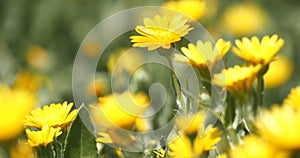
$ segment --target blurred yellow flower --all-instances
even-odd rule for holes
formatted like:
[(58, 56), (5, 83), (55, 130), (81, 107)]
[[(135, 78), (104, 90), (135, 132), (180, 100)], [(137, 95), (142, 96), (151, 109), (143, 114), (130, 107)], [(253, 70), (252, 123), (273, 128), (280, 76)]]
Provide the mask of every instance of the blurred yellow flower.
[(285, 97), (283, 104), (285, 105), (289, 105), (298, 109), (300, 109), (300, 86), (298, 86), (292, 89), (291, 90), (288, 96), (287, 97), (286, 99)]
[(196, 154), (197, 155), (201, 155), (204, 151), (215, 150), (216, 150), (216, 144), (221, 141), (221, 137), (220, 137), (222, 134), (221, 130), (220, 132), (217, 127), (212, 127), (214, 126), (210, 125), (204, 129), (200, 130), (197, 136), (194, 141), (194, 151)]
[(63, 129), (69, 125), (75, 118), (77, 115), (78, 110), (77, 109), (71, 110), (73, 106), (73, 103), (69, 103), (65, 102), (63, 104), (59, 103), (60, 104), (50, 104), (50, 106), (44, 106), (43, 109), (39, 108), (35, 109), (36, 110), (31, 111), (30, 115), (26, 116), (24, 121), (24, 125), (27, 126), (32, 127), (36, 127), (40, 129), (45, 125), (52, 127), (60, 127)]
[(202, 69), (207, 67), (208, 66), (212, 66), (213, 64), (217, 59), (222, 57), (227, 53), (231, 46), (231, 43), (228, 41), (224, 41), (223, 39), (219, 39), (216, 43), (214, 47), (213, 47), (211, 42), (207, 42), (197, 41), (197, 45), (191, 44), (193, 43), (188, 44), (188, 48), (184, 47), (181, 48), (183, 55), (179, 54), (175, 54), (174, 56), (174, 60), (180, 62), (188, 64), (190, 64), (195, 67), (199, 69)]
[(221, 87), (234, 94), (241, 94), (246, 91), (250, 89), (251, 85), (256, 77), (256, 76), (259, 71), (261, 67), (260, 65), (256, 65), (256, 66), (251, 65), (247, 67), (243, 67), (236, 65), (236, 66), (226, 69), (222, 70), (222, 72), (217, 74), (214, 74), (213, 76), (212, 83)]
[(237, 40), (235, 41), (236, 47), (231, 48), (235, 54), (246, 61), (247, 61), (253, 64), (259, 64), (266, 65), (270, 63), (276, 56), (279, 51), (283, 46), (284, 44), (284, 40), (280, 38), (276, 34), (272, 36), (264, 36), (261, 41), (257, 38), (259, 37), (253, 36), (250, 41), (250, 39), (245, 37), (241, 40)]
[(180, 41), (182, 37), (188, 34), (188, 32), (194, 29), (189, 26), (191, 25), (186, 24), (187, 20), (183, 18), (182, 14), (179, 14), (179, 15), (171, 17), (165, 16), (162, 17), (158, 15), (155, 16), (153, 20), (149, 18), (144, 18), (144, 25), (146, 26), (142, 26), (138, 25), (135, 30), (137, 30), (135, 31), (141, 35), (142, 36), (131, 36), (130, 38), (132, 43), (133, 41), (133, 47), (148, 47), (148, 50), (154, 50), (160, 47), (165, 48), (163, 49), (168, 49), (170, 48), (172, 43)]
[(300, 137), (299, 133), (300, 129), (300, 110), (288, 105), (285, 105), (281, 106), (273, 106), (270, 111), (265, 110), (257, 117), (256, 124), (255, 122), (258, 132), (262, 138), (279, 147), (283, 149), (299, 149), (300, 147)]
[(22, 88), (26, 90), (29, 90), (34, 92), (40, 88), (41, 88), (42, 84), (43, 77), (39, 75), (34, 75), (30, 73), (27, 71), (23, 71), (18, 74), (14, 84), (14, 88)]
[(135, 122), (138, 116), (139, 115), (146, 110), (147, 107), (149, 102), (149, 99), (147, 95), (141, 92), (136, 94), (131, 93), (131, 92), (126, 91), (120, 94), (112, 94), (107, 96), (101, 97), (99, 97), (99, 104), (97, 105), (90, 105), (92, 117), (96, 125), (104, 126), (107, 127), (112, 128), (112, 124), (113, 124), (119, 127), (126, 128), (130, 128)]
[(85, 55), (91, 58), (93, 58), (97, 56), (101, 48), (100, 45), (100, 43), (96, 41), (90, 41), (86, 42), (83, 46), (83, 51)]
[(277, 87), (283, 84), (288, 81), (288, 80), (291, 76), (293, 71), (293, 65), (292, 61), (288, 58), (284, 56), (278, 56), (274, 62), (270, 63), (269, 68), (267, 72), (264, 76), (265, 86), (267, 88), (272, 88)]
[(211, 124), (209, 126), (200, 130), (197, 135), (193, 142), (193, 144), (189, 137), (184, 134), (175, 139), (174, 141), (169, 144), (170, 152), (169, 151), (170, 156), (174, 157), (175, 158), (180, 158), (195, 157), (199, 156), (204, 153), (203, 152), (216, 149), (215, 145), (221, 140), (220, 135), (221, 137), (222, 132), (218, 131), (218, 128), (214, 128)]
[(24, 128), (22, 122), (25, 116), (29, 114), (30, 112), (34, 107), (37, 102), (37, 100), (36, 96), (32, 93), (23, 89), (12, 89), (5, 85), (0, 85), (0, 142), (8, 140), (16, 137), (22, 132)]
[[(200, 111), (196, 113), (196, 114), (188, 116), (177, 117), (176, 120), (176, 125), (177, 125), (179, 129), (185, 129), (185, 131), (184, 131), (187, 135), (195, 133), (201, 128), (202, 128), (206, 115), (204, 111)], [(188, 124), (189, 123), (191, 124)]]
[(282, 151), (277, 148), (271, 144), (258, 137), (254, 135), (250, 135), (245, 137), (242, 144), (238, 146), (237, 146), (229, 151), (229, 154), (231, 158), (289, 158), (289, 153)]
[(258, 4), (252, 3), (238, 3), (240, 4), (235, 4), (229, 6), (225, 11), (223, 15), (222, 24), (224, 27), (226, 31), (228, 31), (233, 34), (239, 36), (243, 36), (258, 33), (264, 30), (266, 27), (268, 23), (269, 18), (267, 14)]
[(171, 0), (163, 4), (163, 7), (170, 8), (189, 16), (195, 19), (195, 20), (199, 20), (206, 12), (207, 11), (206, 6), (206, 2), (203, 0), (181, 0), (177, 1)]
[(48, 144), (53, 142), (55, 138), (61, 135), (62, 133), (61, 128), (59, 127), (54, 128), (47, 125), (44, 126), (43, 125), (40, 131), (32, 131), (28, 129), (25, 130), (28, 138), (28, 143), (33, 147), (40, 146), (44, 146), (45, 148)]
[(36, 68), (40, 68), (44, 67), (47, 63), (48, 55), (47, 51), (42, 47), (40, 46), (33, 46), (31, 47), (30, 47), (27, 53), (27, 60), (28, 64)]
[(183, 158), (192, 157), (196, 157), (196, 155), (194, 155), (193, 146), (192, 142), (191, 141), (188, 136), (187, 136), (183, 134), (177, 138), (175, 138), (175, 140), (168, 145), (170, 150), (169, 153), (170, 156), (176, 158)]
[(34, 151), (32, 147), (24, 140), (19, 140), (21, 141), (18, 141), (15, 145), (10, 148), (10, 154), (11, 158), (21, 158), (19, 157), (26, 158), (36, 158), (36, 154), (35, 156)]

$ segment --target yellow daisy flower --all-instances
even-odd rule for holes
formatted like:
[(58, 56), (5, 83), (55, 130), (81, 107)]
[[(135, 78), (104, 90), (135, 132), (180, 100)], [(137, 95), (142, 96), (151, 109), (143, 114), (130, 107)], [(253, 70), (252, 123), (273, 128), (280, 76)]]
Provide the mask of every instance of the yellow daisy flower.
[(239, 3), (231, 5), (229, 6), (231, 7), (226, 8), (222, 18), (222, 25), (224, 26), (224, 30), (238, 36), (242, 36), (247, 35), (258, 33), (264, 30), (268, 24), (268, 20), (269, 18), (267, 14), (258, 4), (246, 2), (247, 3)]
[(153, 20), (149, 18), (144, 18), (144, 25), (146, 26), (141, 26), (139, 25), (135, 28), (136, 32), (140, 34), (142, 36), (131, 36), (130, 38), (133, 43), (134, 48), (135, 47), (148, 47), (148, 50), (154, 50), (160, 47), (165, 48), (163, 49), (168, 49), (170, 48), (172, 43), (180, 41), (182, 37), (188, 34), (188, 32), (192, 30), (194, 28), (190, 28), (190, 25), (186, 24), (187, 20), (188, 19), (183, 19), (182, 13), (178, 15), (172, 17), (164, 16), (162, 17), (158, 15), (155, 16)]
[[(176, 124), (180, 130), (186, 128), (184, 132), (187, 134), (191, 134), (195, 133), (202, 127), (206, 116), (205, 112), (201, 111), (200, 111), (196, 113), (196, 114), (188, 116), (177, 117), (176, 120)], [(187, 127), (187, 123), (191, 123), (188, 125)]]
[[(211, 42), (207, 42), (197, 41), (197, 45), (195, 46), (194, 44), (190, 43), (187, 48), (182, 46), (181, 50), (183, 54), (184, 55), (179, 54), (175, 54), (174, 56), (174, 60), (180, 62), (188, 64), (190, 64), (195, 67), (199, 69), (201, 69), (206, 68), (208, 63), (208, 66), (212, 66), (213, 64), (220, 56), (215, 56), (217, 55), (221, 55), (222, 57), (227, 53), (231, 46), (231, 43), (222, 39), (219, 39), (216, 43), (214, 47), (213, 47)], [(206, 59), (205, 57), (210, 57)], [(205, 55), (202, 54), (206, 53), (205, 54)]]
[(290, 93), (284, 101), (283, 104), (289, 105), (298, 109), (300, 109), (300, 86), (298, 86), (296, 87), (292, 89), (291, 89)]
[(187, 15), (195, 19), (195, 20), (199, 20), (205, 14), (207, 10), (205, 1), (203, 0), (183, 0), (177, 1), (171, 0), (163, 4), (163, 7), (170, 8)]
[(53, 142), (55, 138), (61, 135), (62, 133), (61, 129), (60, 127), (54, 128), (46, 125), (41, 128), (41, 131), (32, 131), (28, 129), (25, 131), (28, 137), (28, 143), (33, 147), (40, 146), (44, 146), (45, 148), (48, 144)]
[(221, 87), (234, 94), (241, 94), (241, 92), (244, 92), (250, 89), (251, 85), (256, 77), (256, 76), (259, 71), (261, 67), (260, 65), (253, 66), (251, 65), (247, 67), (241, 67), (237, 65), (236, 66), (226, 69), (222, 70), (222, 72), (217, 74), (214, 74), (213, 76), (212, 83)]
[(90, 105), (92, 117), (97, 126), (98, 125), (103, 126), (111, 128), (111, 123), (115, 124), (117, 126), (124, 128), (128, 128), (132, 126), (135, 122), (139, 114), (140, 114), (145, 111), (148, 105), (149, 101), (149, 99), (147, 95), (141, 92), (136, 94), (127, 91), (120, 94), (113, 94), (102, 97), (99, 98), (99, 104), (97, 105)]
[(284, 42), (284, 40), (280, 38), (276, 34), (272, 36), (264, 36), (260, 42), (258, 38), (259, 37), (253, 36), (250, 41), (250, 39), (245, 37), (241, 40), (237, 40), (235, 41), (236, 47), (231, 48), (235, 54), (246, 61), (247, 61), (253, 64), (259, 64), (266, 65), (270, 63), (276, 56), (279, 51), (283, 46)]
[(204, 129), (200, 130), (197, 136), (194, 141), (194, 151), (196, 154), (197, 155), (201, 155), (204, 151), (215, 150), (216, 150), (216, 144), (221, 141), (221, 138), (222, 132), (217, 130), (219, 129), (210, 125)]
[(189, 137), (184, 134), (179, 137), (172, 142), (168, 145), (170, 150), (169, 155), (175, 158), (177, 158), (196, 157), (201, 155), (203, 152), (216, 149), (215, 145), (221, 140), (220, 135), (221, 137), (222, 132), (218, 131), (218, 128), (215, 128), (211, 126), (213, 125), (209, 125), (207, 128), (200, 130), (193, 142), (189, 139)]
[(31, 112), (31, 114), (25, 117), (24, 124), (26, 126), (36, 127), (41, 129), (43, 125), (47, 125), (51, 127), (60, 127), (63, 129), (66, 127), (76, 118), (78, 110), (76, 109), (71, 111), (72, 107), (73, 107), (73, 103), (69, 103), (65, 102), (62, 104), (52, 104), (49, 106), (44, 106), (43, 109), (39, 108), (36, 109)]
[(35, 158), (34, 150), (32, 148), (27, 142), (28, 141), (22, 140), (21, 140), (17, 142), (14, 146), (10, 148), (10, 154), (11, 158), (21, 158), (19, 157), (26, 158)]
[(263, 111), (258, 117), (255, 123), (259, 134), (260, 134), (262, 138), (279, 147), (283, 149), (299, 149), (300, 147), (300, 137), (299, 133), (300, 129), (300, 110), (292, 107), (288, 105), (284, 105), (282, 106), (273, 106), (270, 111)]
[(0, 85), (0, 142), (8, 140), (17, 137), (24, 129), (24, 125), (23, 127), (22, 121), (26, 115), (28, 115), (30, 112), (34, 107), (37, 101), (37, 100), (36, 96), (32, 93), (26, 90), (22, 89), (12, 89), (5, 85)]
[(253, 135), (250, 135), (245, 137), (242, 144), (238, 146), (237, 146), (229, 151), (229, 154), (231, 158), (287, 158), (289, 157), (289, 153), (282, 151), (276, 148), (271, 144), (258, 137)]
[(287, 82), (290, 78), (293, 72), (293, 64), (292, 60), (285, 56), (278, 56), (276, 60), (274, 62), (270, 63), (269, 68), (267, 72), (264, 76), (264, 81), (266, 89), (267, 88), (272, 88), (277, 87)]

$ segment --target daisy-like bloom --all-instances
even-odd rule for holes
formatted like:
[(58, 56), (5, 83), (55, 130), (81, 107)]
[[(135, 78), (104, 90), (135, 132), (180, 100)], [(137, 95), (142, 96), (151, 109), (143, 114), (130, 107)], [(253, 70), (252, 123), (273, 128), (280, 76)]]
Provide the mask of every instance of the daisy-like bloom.
[(184, 134), (179, 137), (169, 144), (170, 152), (169, 151), (170, 156), (175, 157), (173, 158), (193, 157), (197, 157), (204, 153), (203, 152), (211, 150), (215, 150), (216, 149), (215, 145), (222, 139), (220, 137), (222, 133), (216, 128), (212, 127), (210, 124), (207, 128), (200, 130), (196, 137), (193, 141), (193, 144), (189, 137)]
[(35, 158), (35, 156), (33, 148), (28, 144), (26, 140), (19, 140), (14, 146), (10, 148), (10, 154), (11, 158), (21, 158), (19, 157), (26, 158)]
[(173, 9), (177, 11), (187, 15), (195, 19), (195, 20), (199, 20), (205, 14), (207, 10), (206, 6), (206, 2), (203, 0), (181, 0), (177, 1), (171, 0), (163, 4), (163, 6), (168, 8)]
[(236, 66), (226, 69), (222, 70), (222, 72), (217, 74), (214, 74), (213, 76), (212, 83), (218, 86), (222, 87), (228, 91), (234, 94), (241, 94), (244, 92), (245, 92), (250, 89), (251, 85), (256, 77), (261, 67), (260, 65), (256, 65), (256, 66), (251, 65), (246, 67), (242, 67), (237, 65)]
[(267, 88), (272, 88), (277, 87), (287, 82), (290, 78), (293, 72), (293, 64), (292, 60), (285, 56), (278, 56), (276, 60), (275, 61), (270, 63), (269, 68), (267, 72), (264, 76), (264, 81), (266, 89)]
[(139, 115), (146, 110), (149, 104), (149, 99), (147, 95), (141, 92), (136, 94), (131, 93), (131, 92), (126, 91), (120, 94), (113, 94), (102, 97), (99, 97), (99, 104), (97, 105), (91, 105), (90, 107), (93, 120), (95, 124), (100, 126), (104, 126), (108, 128), (112, 128), (112, 125), (116, 125), (116, 126), (124, 128), (128, 128), (132, 126), (135, 122)]
[(267, 14), (258, 4), (246, 2), (247, 3), (239, 3), (231, 5), (226, 9), (223, 15), (222, 20), (222, 25), (224, 26), (224, 30), (238, 36), (243, 36), (258, 33), (264, 30), (268, 24), (268, 20), (269, 18)]
[(55, 138), (61, 135), (62, 133), (62, 132), (60, 127), (54, 128), (46, 125), (41, 128), (41, 131), (32, 131), (28, 129), (25, 130), (26, 133), (28, 137), (28, 143), (33, 147), (42, 146), (46, 147), (48, 144), (53, 142)]
[(32, 111), (29, 115), (25, 117), (24, 124), (25, 126), (36, 127), (40, 129), (43, 127), (41, 126), (47, 125), (51, 127), (60, 127), (63, 129), (66, 127), (76, 118), (78, 111), (77, 109), (71, 110), (73, 106), (73, 103), (69, 103), (65, 102), (62, 104), (50, 104), (50, 106), (45, 106), (41, 109), (42, 108), (38, 108)]
[(130, 38), (133, 43), (134, 48), (135, 47), (148, 47), (148, 50), (154, 50), (160, 47), (164, 48), (165, 49), (169, 49), (171, 46), (171, 44), (180, 41), (182, 37), (188, 34), (188, 32), (194, 29), (189, 26), (191, 25), (186, 24), (187, 20), (183, 18), (182, 14), (180, 14), (172, 17), (164, 16), (162, 17), (158, 15), (155, 16), (153, 20), (149, 18), (144, 18), (144, 25), (146, 26), (141, 26), (139, 25), (135, 28), (136, 32), (140, 34), (142, 36), (131, 36)]
[(286, 104), (287, 105), (280, 106), (276, 105), (272, 107), (270, 111), (266, 110), (261, 113), (257, 118), (257, 119), (255, 123), (256, 124), (257, 130), (261, 137), (266, 140), (282, 149), (299, 149), (300, 147), (300, 137), (299, 133), (300, 129), (300, 110)]
[(283, 104), (288, 105), (289, 105), (298, 109), (300, 109), (300, 86), (298, 86), (292, 89), (291, 90), (289, 94), (286, 99), (285, 98)]
[(260, 138), (254, 135), (250, 135), (245, 137), (242, 144), (238, 146), (237, 146), (229, 151), (229, 154), (231, 158), (277, 158), (288, 158), (290, 154), (277, 148), (271, 144)]
[[(203, 125), (206, 115), (204, 111), (200, 111), (196, 113), (196, 114), (188, 116), (177, 117), (176, 120), (176, 125), (177, 125), (179, 129), (186, 129), (183, 131), (187, 134), (192, 134), (197, 132)], [(191, 124), (188, 124), (189, 123)]]
[(245, 37), (241, 40), (237, 40), (235, 41), (236, 47), (231, 48), (235, 54), (246, 61), (251, 63), (254, 64), (259, 64), (266, 65), (270, 63), (276, 56), (277, 54), (283, 46), (284, 44), (284, 40), (280, 38), (279, 38), (277, 34), (276, 34), (272, 36), (264, 36), (261, 41), (257, 38), (259, 37), (254, 36), (250, 39)]
[(192, 44), (193, 43), (188, 44), (188, 47), (182, 47), (181, 50), (183, 54), (184, 55), (179, 54), (175, 54), (174, 56), (174, 60), (184, 63), (189, 64), (199, 69), (202, 69), (207, 67), (208, 66), (212, 66), (216, 60), (220, 57), (219, 59), (225, 55), (231, 47), (231, 43), (222, 39), (219, 39), (216, 43), (214, 47), (213, 47), (211, 42), (205, 42), (205, 43), (199, 40), (196, 45)]
[(1, 85), (0, 83), (0, 142), (2, 141), (6, 141), (13, 138), (17, 137), (24, 129), (22, 122), (25, 116), (29, 114), (32, 109), (33, 109), (37, 101), (37, 99), (35, 95), (31, 92), (24, 89), (19, 89), (15, 88), (13, 89), (5, 85)]

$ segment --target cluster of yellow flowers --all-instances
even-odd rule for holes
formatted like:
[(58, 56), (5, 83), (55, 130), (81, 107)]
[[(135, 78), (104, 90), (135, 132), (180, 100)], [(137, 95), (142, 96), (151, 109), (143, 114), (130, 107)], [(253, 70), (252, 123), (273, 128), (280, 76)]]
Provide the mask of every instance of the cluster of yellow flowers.
[[(38, 146), (42, 146), (46, 147), (48, 144), (53, 142), (55, 137), (56, 138), (62, 134), (62, 130), (63, 130), (74, 120), (77, 115), (77, 110), (71, 110), (73, 105), (73, 103), (69, 103), (65, 102), (62, 104), (52, 104), (49, 106), (44, 106), (43, 109), (39, 108), (35, 109), (36, 110), (31, 111), (30, 115), (26, 116), (25, 115), (24, 125), (28, 128), (25, 130), (28, 137), (28, 142), (31, 146), (35, 147)], [(31, 129), (34, 127), (36, 129)]]

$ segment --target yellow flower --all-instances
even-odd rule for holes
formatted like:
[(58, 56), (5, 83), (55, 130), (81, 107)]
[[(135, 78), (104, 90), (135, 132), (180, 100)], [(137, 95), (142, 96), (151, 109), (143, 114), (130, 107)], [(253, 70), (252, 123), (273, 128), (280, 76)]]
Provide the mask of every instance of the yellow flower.
[(8, 140), (16, 137), (22, 132), (24, 128), (22, 122), (25, 116), (29, 114), (30, 112), (34, 107), (37, 101), (36, 96), (32, 93), (23, 89), (12, 89), (7, 86), (3, 85), (0, 85), (0, 142)]
[(201, 155), (204, 151), (215, 150), (216, 150), (216, 144), (221, 141), (221, 138), (222, 132), (217, 130), (219, 129), (210, 125), (204, 129), (200, 130), (197, 136), (194, 141), (194, 150), (196, 154), (197, 155)]
[(231, 158), (287, 158), (289, 157), (289, 153), (282, 151), (276, 148), (271, 144), (258, 137), (253, 135), (249, 135), (244, 138), (244, 143), (238, 146), (237, 146), (231, 150), (230, 150), (229, 154)]
[(162, 17), (158, 15), (155, 16), (153, 20), (149, 18), (144, 18), (144, 25), (146, 26), (142, 26), (138, 25), (135, 29), (137, 33), (141, 34), (141, 36), (131, 36), (130, 38), (133, 43), (134, 48), (135, 47), (148, 47), (148, 50), (154, 50), (160, 47), (165, 48), (163, 49), (168, 49), (170, 48), (172, 43), (180, 41), (182, 37), (188, 34), (188, 32), (192, 30), (194, 28), (190, 28), (190, 25), (186, 24), (187, 20), (182, 18), (184, 17), (180, 14), (171, 18), (172, 17), (164, 16)]
[(28, 129), (26, 129), (26, 133), (28, 137), (28, 143), (33, 147), (40, 146), (44, 146), (45, 148), (48, 144), (53, 142), (55, 138), (61, 135), (62, 133), (61, 129), (60, 127), (54, 128), (46, 125), (41, 128), (41, 131), (32, 131)]
[(43, 77), (39, 75), (34, 75), (26, 71), (23, 71), (18, 74), (14, 84), (15, 89), (16, 88), (21, 88), (32, 91), (34, 92), (40, 88), (41, 88), (42, 84)]
[(196, 157), (201, 155), (203, 152), (211, 150), (215, 150), (216, 148), (214, 145), (218, 143), (221, 139), (220, 137), (222, 133), (218, 131), (218, 128), (213, 128), (210, 124), (207, 128), (200, 130), (193, 142), (184, 134), (175, 139), (175, 140), (168, 145), (170, 149), (170, 156), (177, 158)]
[(300, 86), (298, 86), (296, 87), (292, 89), (291, 89), (290, 93), (284, 101), (283, 104), (288, 105), (289, 105), (298, 109), (300, 109)]
[(263, 111), (258, 117), (256, 121), (256, 126), (261, 137), (273, 144), (283, 149), (299, 149), (300, 147), (300, 137), (299, 133), (300, 129), (300, 110), (292, 107), (288, 105), (285, 105), (281, 106), (273, 106), (270, 111)]
[[(176, 120), (176, 124), (180, 130), (186, 128), (184, 132), (187, 134), (192, 134), (196, 132), (201, 128), (202, 128), (205, 118), (206, 117), (205, 112), (201, 111), (200, 111), (193, 115), (182, 117), (178, 117)], [(189, 123), (191, 124), (186, 124)]]
[(293, 71), (293, 64), (291, 60), (284, 56), (279, 56), (274, 62), (270, 63), (269, 68), (267, 72), (264, 76), (265, 86), (267, 88), (272, 88), (277, 87), (283, 84), (288, 81), (288, 80), (291, 76)]
[(233, 51), (236, 55), (249, 62), (253, 64), (259, 64), (266, 65), (270, 63), (276, 56), (279, 51), (283, 46), (284, 42), (285, 41), (277, 36), (276, 34), (272, 36), (264, 36), (261, 41), (255, 36), (253, 36), (250, 41), (250, 39), (245, 37), (240, 40), (236, 40), (235, 42), (237, 47), (233, 47)]
[(11, 158), (21, 158), (19, 157), (26, 158), (35, 158), (34, 150), (32, 148), (25, 140), (21, 140), (17, 142), (14, 146), (10, 148), (10, 154)]
[(47, 64), (48, 56), (47, 52), (43, 47), (39, 46), (34, 46), (30, 48), (27, 53), (27, 60), (28, 64), (36, 68), (42, 68), (46, 66)]
[(241, 67), (237, 65), (236, 66), (226, 69), (222, 70), (222, 72), (217, 74), (214, 74), (213, 76), (212, 83), (221, 87), (234, 94), (240, 94), (250, 89), (251, 86), (255, 78), (261, 67), (260, 65), (253, 66), (251, 65), (247, 67)]
[(99, 98), (99, 104), (97, 105), (90, 105), (92, 117), (96, 125), (104, 126), (110, 128), (112, 128), (111, 124), (124, 128), (128, 128), (134, 124), (138, 116), (139, 115), (146, 110), (147, 107), (149, 102), (149, 98), (142, 92), (135, 94), (127, 91), (120, 94), (113, 94)]
[(207, 66), (211, 67), (221, 54), (222, 57), (227, 53), (231, 46), (231, 43), (222, 39), (219, 39), (215, 45), (214, 47), (213, 47), (211, 42), (207, 42), (197, 41), (197, 45), (191, 44), (193, 43), (188, 44), (188, 48), (184, 47), (181, 48), (183, 55), (179, 54), (175, 54), (174, 56), (174, 60), (184, 63), (189, 64), (199, 69), (202, 69), (207, 67)]
[(24, 124), (26, 126), (36, 127), (41, 129), (43, 125), (47, 125), (51, 127), (60, 127), (63, 129), (66, 127), (74, 120), (77, 115), (78, 110), (76, 109), (71, 111), (73, 104), (74, 103), (69, 103), (65, 102), (62, 104), (52, 104), (49, 106), (44, 106), (43, 109), (39, 108), (36, 109), (32, 111), (31, 110), (31, 114), (25, 117)]
[(195, 19), (195, 20), (199, 20), (205, 14), (207, 10), (206, 8), (206, 4), (204, 0), (183, 0), (177, 1), (171, 0), (163, 4), (163, 7), (170, 8), (187, 15)]
[(224, 26), (225, 30), (239, 36), (248, 35), (258, 33), (264, 30), (265, 29), (269, 19), (267, 13), (258, 5), (254, 3), (241, 3), (237, 4), (231, 5), (225, 11), (223, 15), (222, 25)]

